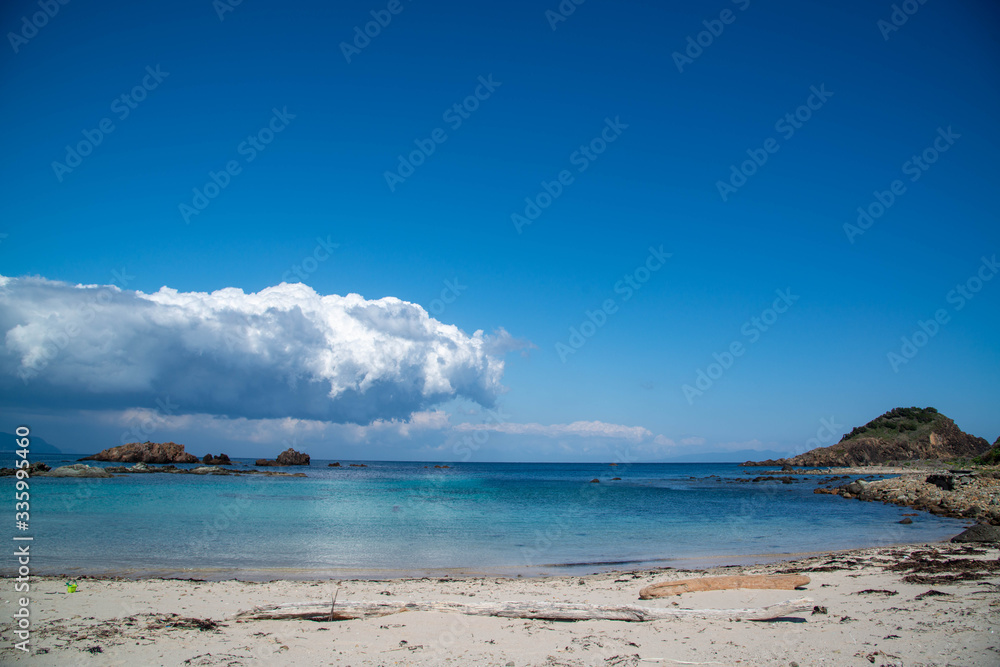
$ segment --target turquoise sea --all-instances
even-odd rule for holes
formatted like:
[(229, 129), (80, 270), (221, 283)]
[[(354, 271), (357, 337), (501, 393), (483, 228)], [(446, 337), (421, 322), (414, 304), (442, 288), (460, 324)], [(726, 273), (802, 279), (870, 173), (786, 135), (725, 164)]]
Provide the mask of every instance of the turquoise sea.
[[(767, 469), (725, 464), (578, 464), (452, 463), (437, 469), (434, 463), (365, 461), (366, 467), (327, 468), (328, 461), (314, 460), (310, 467), (275, 469), (307, 473), (308, 478), (142, 474), (91, 480), (32, 478), (30, 531), (14, 530), (13, 478), (0, 479), (8, 491), (12, 534), (32, 535), (33, 574), (160, 576), (251, 579), (404, 576), (418, 574), (484, 573), (527, 576), (658, 566), (689, 566), (760, 561), (793, 554), (900, 543), (942, 540), (961, 532), (965, 522), (920, 514), (911, 526), (897, 523), (908, 509), (814, 494), (818, 478), (801, 475), (794, 484), (735, 482), (766, 474)], [(71, 454), (32, 457), (54, 466), (74, 462)], [(4, 576), (14, 571), (10, 559), (0, 565)]]

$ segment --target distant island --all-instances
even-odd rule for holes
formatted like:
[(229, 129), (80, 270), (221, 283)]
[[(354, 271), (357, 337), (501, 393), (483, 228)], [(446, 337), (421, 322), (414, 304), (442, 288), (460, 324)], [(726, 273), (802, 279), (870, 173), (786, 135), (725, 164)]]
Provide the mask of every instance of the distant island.
[[(63, 454), (65, 452), (37, 436), (31, 434), (29, 451), (34, 454)], [(0, 434), (0, 452), (12, 452), (20, 448), (17, 443), (18, 437), (14, 434), (4, 432)]]
[[(749, 466), (846, 467), (889, 464), (916, 461), (967, 459), (984, 456), (991, 449), (988, 440), (965, 433), (953, 421), (933, 408), (901, 407), (889, 411), (864, 425), (855, 428), (834, 445), (818, 448), (790, 458), (770, 459), (763, 461), (748, 461), (741, 465)], [(993, 452), (994, 458), (1000, 459), (1000, 453)]]

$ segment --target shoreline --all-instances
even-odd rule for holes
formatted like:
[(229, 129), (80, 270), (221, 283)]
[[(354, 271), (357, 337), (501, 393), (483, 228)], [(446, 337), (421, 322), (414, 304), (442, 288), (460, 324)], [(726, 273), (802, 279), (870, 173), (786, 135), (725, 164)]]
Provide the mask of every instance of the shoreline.
[[(99, 664), (250, 665), (254, 664), (349, 665), (360, 667), (391, 664), (435, 665), (464, 664), (528, 667), (670, 664), (746, 664), (787, 667), (792, 662), (813, 665), (993, 665), (1000, 656), (995, 607), (1000, 603), (999, 545), (974, 545), (943, 542), (834, 551), (761, 565), (732, 565), (698, 569), (624, 569), (580, 576), (363, 579), (251, 582), (232, 580), (213, 582), (153, 578), (137, 580), (81, 579), (76, 593), (68, 594), (62, 577), (39, 577), (32, 580), (33, 648), (43, 651), (45, 664), (96, 659), (86, 654), (100, 652)], [(739, 621), (697, 618), (632, 622), (601, 620), (558, 622), (419, 611), (333, 622), (302, 620), (246, 620), (235, 615), (257, 607), (293, 602), (331, 600), (334, 595), (341, 601), (484, 603), (527, 600), (687, 609), (732, 609), (763, 606), (809, 597), (814, 610), (771, 621)], [(812, 579), (802, 590), (729, 590), (702, 592), (639, 602), (638, 591), (649, 584), (694, 576), (802, 573)], [(31, 665), (39, 656), (25, 657), (6, 644), (0, 647), (0, 662)], [(15, 593), (7, 585), (1, 599), (9, 605)]]
[[(332, 569), (276, 568), (258, 569), (215, 568), (124, 568), (107, 571), (62, 571), (35, 573), (37, 579), (70, 579), (98, 581), (139, 582), (148, 580), (181, 581), (204, 583), (237, 582), (257, 584), (279, 582), (360, 581), (386, 582), (445, 578), (454, 580), (490, 578), (535, 580), (549, 578), (598, 576), (638, 572), (696, 572), (739, 567), (772, 566), (840, 554), (877, 549), (896, 549), (917, 546), (949, 544), (948, 538), (937, 542), (898, 542), (875, 546), (792, 552), (708, 555), (583, 563), (555, 563), (532, 566), (499, 566), (495, 569), (466, 567), (395, 569), (366, 569), (354, 568)], [(2, 571), (0, 578), (12, 578), (17, 573)]]

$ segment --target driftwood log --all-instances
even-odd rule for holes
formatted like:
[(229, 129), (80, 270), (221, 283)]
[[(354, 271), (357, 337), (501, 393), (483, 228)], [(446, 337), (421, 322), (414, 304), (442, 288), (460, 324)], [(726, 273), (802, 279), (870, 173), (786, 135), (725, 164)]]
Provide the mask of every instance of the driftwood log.
[(410, 611), (424, 611), (500, 617), (569, 621), (584, 620), (614, 620), (636, 622), (682, 618), (769, 620), (813, 609), (813, 600), (804, 598), (790, 600), (760, 608), (738, 609), (706, 609), (651, 608), (633, 605), (599, 605), (530, 601), (483, 603), (384, 601), (337, 601), (334, 610), (326, 602), (298, 602), (259, 607), (237, 613), (232, 620), (292, 620), (297, 619), (318, 621), (347, 620), (381, 616)]
[(791, 590), (810, 583), (810, 578), (803, 575), (751, 575), (737, 576), (727, 576), (705, 577), (664, 582), (651, 585), (644, 588), (640, 591), (639, 598), (643, 600), (682, 594), (681, 593), (738, 589), (770, 589)]

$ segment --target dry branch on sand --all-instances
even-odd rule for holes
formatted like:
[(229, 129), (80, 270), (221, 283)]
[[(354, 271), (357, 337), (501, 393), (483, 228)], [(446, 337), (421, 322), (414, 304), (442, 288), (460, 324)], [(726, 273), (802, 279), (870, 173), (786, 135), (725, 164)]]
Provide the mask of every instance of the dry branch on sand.
[(727, 576), (705, 577), (664, 582), (647, 586), (640, 591), (639, 598), (644, 600), (692, 592), (738, 589), (772, 589), (791, 590), (809, 584), (810, 578), (803, 575), (747, 575), (745, 576)]
[(284, 620), (299, 619), (319, 621), (348, 620), (414, 611), (453, 613), (482, 616), (570, 621), (583, 620), (614, 620), (636, 622), (682, 618), (769, 620), (813, 609), (813, 600), (804, 598), (791, 600), (759, 608), (737, 609), (705, 609), (652, 608), (633, 605), (599, 605), (528, 601), (485, 603), (387, 601), (383, 602), (355, 601), (338, 601), (333, 611), (329, 602), (295, 602), (259, 607), (235, 614), (233, 620)]

